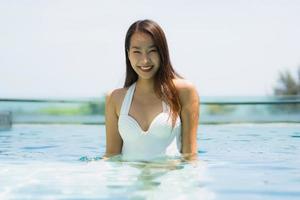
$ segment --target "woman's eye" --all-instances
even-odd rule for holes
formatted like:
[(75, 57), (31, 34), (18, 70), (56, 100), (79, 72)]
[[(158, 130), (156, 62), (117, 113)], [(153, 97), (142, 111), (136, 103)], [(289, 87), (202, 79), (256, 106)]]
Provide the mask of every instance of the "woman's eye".
[(141, 52), (138, 51), (133, 51), (133, 53), (137, 54)]
[(152, 50), (149, 51), (151, 52), (157, 52), (157, 50), (156, 49), (152, 49)]

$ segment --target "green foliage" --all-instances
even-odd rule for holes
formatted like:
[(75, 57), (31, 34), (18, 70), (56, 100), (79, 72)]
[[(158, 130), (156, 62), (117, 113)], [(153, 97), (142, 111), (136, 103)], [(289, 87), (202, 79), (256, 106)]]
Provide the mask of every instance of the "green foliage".
[(65, 106), (61, 106), (63, 105), (57, 106), (51, 106), (39, 110), (38, 113), (42, 114), (51, 115), (104, 115), (105, 111), (105, 99), (103, 98), (99, 101), (90, 101), (79, 105), (69, 106), (71, 105)]
[(277, 87), (275, 88), (274, 89), (274, 94), (277, 95), (300, 95), (300, 66), (298, 69), (298, 80), (293, 78), (293, 77), (289, 71), (286, 71), (280, 72), (279, 77), (279, 82)]
[(93, 102), (89, 102), (85, 104), (80, 107), (80, 110), (82, 110), (82, 113), (90, 115), (104, 115), (105, 111), (105, 101), (95, 102), (94, 100)]
[(221, 114), (225, 114), (232, 113), (235, 109), (235, 107), (231, 105), (208, 105), (207, 108), (207, 113), (213, 115)]
[[(274, 89), (274, 93), (276, 97), (279, 101), (282, 100), (292, 100), (297, 98), (294, 96), (300, 95), (300, 66), (298, 69), (298, 80), (292, 76), (292, 74), (288, 71), (283, 71), (279, 73), (278, 86)], [(273, 113), (299, 113), (300, 111), (300, 104), (295, 103), (287, 104), (271, 105), (269, 106), (269, 110)]]
[(40, 114), (53, 115), (78, 115), (82, 114), (82, 112), (79, 108), (73, 107), (58, 107), (52, 106), (54, 107), (49, 107), (41, 109), (37, 112)]

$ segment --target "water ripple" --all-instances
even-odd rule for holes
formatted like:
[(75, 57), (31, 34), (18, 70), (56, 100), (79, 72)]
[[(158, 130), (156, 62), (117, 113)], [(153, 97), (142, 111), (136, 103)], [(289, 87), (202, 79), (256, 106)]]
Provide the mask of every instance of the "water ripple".
[(35, 150), (46, 149), (58, 147), (58, 145), (47, 145), (45, 146), (33, 146), (23, 147), (20, 149), (29, 150)]

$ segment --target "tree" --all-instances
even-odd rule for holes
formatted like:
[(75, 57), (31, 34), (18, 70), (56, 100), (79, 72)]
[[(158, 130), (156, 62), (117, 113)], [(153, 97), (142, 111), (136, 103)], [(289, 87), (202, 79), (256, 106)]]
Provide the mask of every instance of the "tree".
[[(275, 98), (280, 101), (288, 98), (290, 100), (298, 99), (297, 94), (299, 97), (300, 93), (300, 66), (299, 66), (297, 74), (298, 78), (298, 80), (293, 77), (289, 71), (283, 71), (279, 73), (278, 86), (274, 88), (274, 93), (277, 97)], [(300, 109), (300, 104), (298, 103), (291, 103), (289, 104), (282, 104), (270, 105), (270, 111), (273, 113), (299, 113)]]
[(275, 88), (274, 89), (274, 94), (277, 95), (300, 95), (300, 66), (298, 69), (298, 80), (293, 77), (289, 71), (286, 71), (280, 72), (279, 77), (279, 83), (277, 87)]

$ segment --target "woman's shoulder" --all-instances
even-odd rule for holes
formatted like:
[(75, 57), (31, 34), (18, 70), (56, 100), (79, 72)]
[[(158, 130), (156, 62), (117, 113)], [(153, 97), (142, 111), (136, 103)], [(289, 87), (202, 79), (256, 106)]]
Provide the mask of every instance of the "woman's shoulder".
[(113, 99), (114, 100), (116, 100), (122, 97), (123, 96), (125, 96), (127, 89), (128, 88), (116, 88), (118, 89), (114, 89), (108, 92), (106, 96)]
[(178, 79), (173, 79), (173, 82), (176, 88), (179, 93), (194, 92), (198, 91), (197, 90), (194, 84), (190, 81), (185, 79), (181, 79), (177, 78)]
[(178, 79), (173, 79), (173, 82), (178, 92), (180, 100), (182, 103), (189, 102), (191, 98), (194, 98), (199, 96), (198, 93), (196, 86), (190, 81), (185, 79), (181, 79), (177, 78)]
[(112, 90), (106, 94), (106, 100), (107, 102), (111, 102), (113, 106), (115, 106), (117, 112), (118, 114), (121, 107), (123, 100), (126, 94), (128, 88), (118, 88), (113, 90)]

